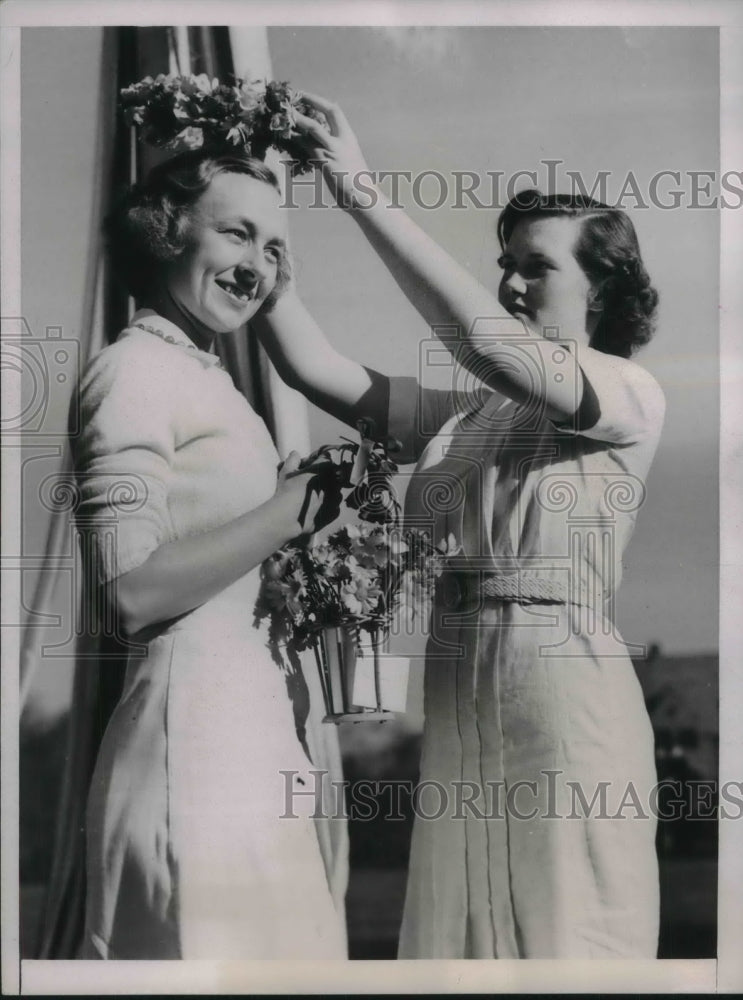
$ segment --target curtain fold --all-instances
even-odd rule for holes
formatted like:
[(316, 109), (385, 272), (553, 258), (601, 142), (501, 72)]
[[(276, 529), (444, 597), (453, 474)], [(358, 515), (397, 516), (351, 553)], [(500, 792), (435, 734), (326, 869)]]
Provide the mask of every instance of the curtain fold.
[[(101, 253), (101, 225), (113, 192), (145, 173), (163, 154), (134, 144), (131, 130), (125, 128), (115, 112), (118, 89), (145, 76), (168, 71), (203, 72), (226, 79), (237, 65), (237, 75), (270, 78), (270, 61), (265, 28), (168, 27), (164, 28), (109, 28), (104, 31), (101, 59), (99, 116), (97, 132), (97, 163), (83, 329), (79, 336), (84, 348), (81, 363), (102, 348), (124, 326), (132, 307), (113, 279)], [(51, 873), (36, 957), (48, 959), (75, 958), (82, 939), (85, 892), (84, 836), (87, 793), (100, 741), (122, 688), (125, 658), (121, 649), (81, 629), (74, 652), (76, 661)], [(265, 419), (281, 456), (294, 448), (305, 455), (310, 449), (306, 401), (282, 383), (259, 344), (243, 331), (232, 337), (220, 339), (219, 352), (238, 389)], [(307, 722), (308, 742), (315, 766), (328, 772), (329, 780), (341, 780), (341, 761), (336, 728), (322, 724), (322, 698), (313, 663), (302, 664), (314, 708)], [(318, 838), (330, 886), (339, 907), (343, 906), (348, 874), (348, 843), (345, 823), (317, 820)], [(32, 607), (41, 615), (52, 606), (60, 574), (53, 569), (55, 558), (70, 538), (70, 511), (57, 513), (50, 524), (46, 548), (48, 571), (42, 574)], [(27, 628), (23, 643), (22, 692), (27, 697), (42, 665), (43, 630)], [(333, 806), (328, 785), (327, 812)]]

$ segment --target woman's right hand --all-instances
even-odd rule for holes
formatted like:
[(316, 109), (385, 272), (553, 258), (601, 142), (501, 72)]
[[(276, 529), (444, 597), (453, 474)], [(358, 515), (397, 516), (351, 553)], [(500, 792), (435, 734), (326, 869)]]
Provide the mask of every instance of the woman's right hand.
[(120, 575), (106, 585), (106, 599), (115, 607), (120, 625), (126, 635), (134, 635), (153, 624), (168, 621), (196, 608), (257, 567), (271, 554), (293, 539), (313, 533), (333, 521), (339, 515), (342, 495), (337, 474), (330, 467), (332, 463), (314, 462), (309, 470), (301, 468), (299, 454), (293, 451), (280, 469), (276, 491), (265, 503), (215, 528), (163, 543), (139, 566)]
[(328, 123), (327, 129), (312, 118), (296, 113), (295, 118), (303, 143), (308, 149), (313, 159), (319, 161), (325, 182), (341, 209), (365, 209), (375, 197), (372, 183), (373, 177), (368, 168), (356, 136), (339, 106), (317, 95), (302, 92), (302, 99), (313, 108), (323, 113)]
[(339, 516), (342, 499), (342, 494), (338, 479), (338, 469), (332, 462), (314, 463), (310, 472), (301, 468), (302, 461), (298, 452), (292, 451), (279, 469), (275, 498), (287, 520), (290, 538), (314, 533), (332, 522)]

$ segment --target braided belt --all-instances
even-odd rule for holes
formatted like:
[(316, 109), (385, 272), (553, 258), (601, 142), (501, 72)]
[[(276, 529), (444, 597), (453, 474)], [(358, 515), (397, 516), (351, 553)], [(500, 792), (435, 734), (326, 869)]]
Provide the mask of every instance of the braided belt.
[(516, 568), (492, 572), (485, 569), (478, 572), (470, 569), (445, 571), (437, 584), (437, 599), (441, 605), (452, 609), (484, 600), (492, 600), (523, 604), (536, 603), (585, 606), (594, 608), (601, 613), (607, 596), (598, 589), (572, 586), (570, 574), (564, 573), (556, 577), (548, 577), (544, 571)]
[(504, 575), (494, 575), (485, 577), (480, 584), (479, 590), (482, 597), (520, 603), (537, 602), (567, 604), (572, 602), (567, 583), (559, 579), (550, 579), (535, 573), (521, 572)]

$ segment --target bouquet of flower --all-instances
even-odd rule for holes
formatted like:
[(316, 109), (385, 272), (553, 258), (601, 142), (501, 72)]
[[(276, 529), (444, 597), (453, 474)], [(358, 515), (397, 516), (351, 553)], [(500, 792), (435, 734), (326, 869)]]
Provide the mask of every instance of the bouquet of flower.
[(205, 75), (160, 75), (155, 78), (148, 77), (120, 91), (120, 104), (126, 123), (140, 128), (143, 141), (155, 146), (167, 148), (198, 148), (206, 143), (242, 146), (249, 155), (264, 159), (269, 146), (289, 153), (292, 159), (292, 173), (299, 174), (311, 170), (306, 150), (296, 141), (295, 116), (297, 112), (328, 126), (325, 115), (306, 104), (287, 82), (235, 79), (227, 85)]
[[(352, 709), (351, 679), (335, 644), (356, 655), (365, 640), (375, 651), (389, 630), (396, 612), (419, 615), (428, 613), (436, 581), (445, 568), (446, 560), (458, 551), (452, 537), (435, 547), (426, 531), (400, 527), (400, 507), (390, 478), (398, 469), (383, 446), (373, 441), (362, 425), (362, 442), (323, 447), (311, 457), (311, 462), (332, 460), (340, 484), (352, 490), (345, 503), (357, 512), (358, 522), (346, 524), (325, 538), (312, 539), (308, 544), (289, 544), (267, 559), (261, 569), (262, 585), (255, 611), (256, 623), (269, 619), (269, 643), (278, 662), (283, 648), (293, 654), (309, 648), (315, 649), (330, 721), (341, 721)], [(337, 639), (328, 644), (327, 633), (332, 629)], [(384, 714), (378, 704), (375, 719)], [(342, 711), (333, 711), (333, 701)]]

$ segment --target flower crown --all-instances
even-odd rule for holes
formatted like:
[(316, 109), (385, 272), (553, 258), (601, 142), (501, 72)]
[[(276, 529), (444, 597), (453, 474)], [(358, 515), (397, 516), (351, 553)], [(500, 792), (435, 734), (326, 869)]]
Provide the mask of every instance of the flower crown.
[(263, 160), (270, 147), (289, 154), (292, 159), (291, 173), (297, 175), (311, 170), (308, 152), (297, 142), (298, 134), (295, 128), (297, 113), (310, 117), (327, 127), (326, 117), (305, 102), (287, 82), (235, 79), (233, 84), (225, 84), (206, 75), (160, 75), (155, 78), (148, 77), (120, 91), (120, 106), (127, 124), (140, 127), (139, 137), (148, 144), (166, 149), (199, 148), (204, 145), (242, 146), (249, 155)]

